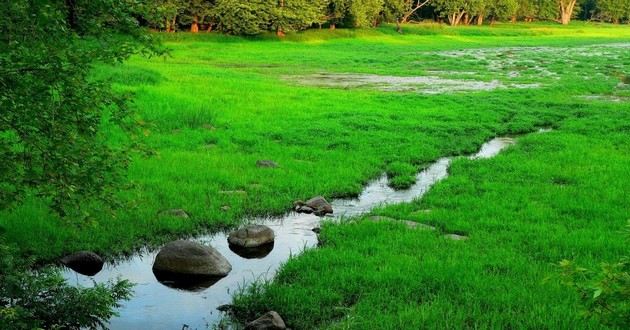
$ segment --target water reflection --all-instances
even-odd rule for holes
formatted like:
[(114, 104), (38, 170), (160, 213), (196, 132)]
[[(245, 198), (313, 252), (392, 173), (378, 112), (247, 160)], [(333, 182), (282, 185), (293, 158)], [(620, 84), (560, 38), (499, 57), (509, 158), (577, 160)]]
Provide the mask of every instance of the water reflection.
[[(264, 218), (252, 219), (252, 223), (267, 225), (275, 232), (275, 243), (254, 250), (237, 248), (228, 244), (226, 232), (204, 236), (194, 239), (201, 243), (210, 245), (219, 251), (232, 265), (232, 270), (226, 277), (215, 279), (189, 279), (175, 278), (166, 274), (152, 274), (152, 264), (158, 251), (145, 251), (115, 264), (106, 264), (103, 270), (94, 276), (83, 276), (67, 269), (63, 274), (69, 282), (84, 286), (88, 286), (120, 277), (136, 283), (134, 295), (119, 311), (120, 315), (110, 320), (109, 327), (113, 329), (180, 329), (185, 324), (191, 329), (203, 329), (219, 320), (221, 316), (216, 309), (219, 305), (230, 304), (233, 291), (258, 279), (271, 279), (279, 267), (291, 256), (317, 245), (317, 236), (312, 229), (319, 226), (321, 218), (311, 214), (300, 214), (292, 212), (281, 218)], [(417, 182), (409, 189), (397, 191), (388, 186), (387, 177), (383, 176), (367, 185), (361, 194), (355, 199), (337, 199), (332, 201), (335, 219), (354, 216), (369, 212), (375, 207), (385, 204), (408, 202), (420, 197), (428, 191), (431, 186), (448, 175), (447, 171), (451, 161), (451, 158), (441, 158), (416, 176)], [(483, 145), (480, 151), (469, 158), (474, 159), (491, 157), (515, 142), (511, 138), (496, 138)]]

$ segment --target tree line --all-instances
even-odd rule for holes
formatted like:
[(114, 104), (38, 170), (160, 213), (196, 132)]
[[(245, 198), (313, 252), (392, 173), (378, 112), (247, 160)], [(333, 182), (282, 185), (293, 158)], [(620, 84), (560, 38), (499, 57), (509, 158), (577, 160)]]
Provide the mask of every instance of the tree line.
[(382, 23), (396, 23), (399, 29), (401, 24), (414, 20), (430, 19), (455, 25), (483, 24), (488, 21), (492, 24), (497, 21), (519, 21), (531, 22), (537, 20), (556, 21), (565, 25), (575, 18), (616, 23), (628, 22), (630, 18), (630, 0), (147, 0), (144, 4), (142, 20), (150, 27), (164, 31), (188, 30), (192, 32), (217, 30), (224, 33), (242, 35), (253, 35), (269, 31), (274, 31), (281, 36), (288, 31), (298, 31), (313, 27), (334, 29), (338, 27), (375, 27)]

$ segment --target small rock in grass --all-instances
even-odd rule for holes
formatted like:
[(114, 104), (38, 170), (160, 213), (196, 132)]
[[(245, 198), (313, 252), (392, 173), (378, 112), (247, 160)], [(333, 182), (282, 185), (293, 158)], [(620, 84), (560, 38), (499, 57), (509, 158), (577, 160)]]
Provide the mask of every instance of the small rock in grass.
[(281, 317), (278, 313), (274, 311), (270, 311), (259, 318), (247, 324), (245, 327), (246, 330), (264, 330), (268, 329), (273, 330), (282, 330), (286, 329), (286, 325)]
[(408, 220), (400, 220), (389, 217), (383, 216), (372, 216), (368, 218), (368, 220), (376, 222), (388, 221), (393, 222), (400, 222), (404, 223), (408, 227), (413, 229), (430, 230), (435, 230), (436, 228), (432, 226), (412, 221)]
[(257, 247), (274, 242), (275, 237), (274, 233), (272, 229), (266, 226), (262, 225), (251, 225), (232, 232), (229, 234), (228, 241), (231, 244), (246, 248), (250, 248)]
[(226, 205), (225, 205), (221, 207), (221, 210), (224, 212), (226, 212), (230, 210), (231, 209), (230, 206)]
[(246, 195), (247, 193), (246, 191), (242, 190), (223, 190), (218, 192), (220, 193), (218, 194), (231, 195)]
[(468, 240), (469, 238), (470, 237), (456, 234), (446, 234), (448, 235), (444, 235), (444, 237), (453, 240), (460, 241), (464, 240)]
[(271, 160), (259, 160), (256, 162), (256, 166), (262, 168), (277, 168), (278, 166), (279, 165), (275, 162)]
[(190, 217), (188, 213), (185, 210), (181, 209), (168, 209), (170, 210), (166, 210), (159, 212), (158, 216), (162, 216), (173, 217), (182, 218), (186, 219)]
[(82, 275), (91, 276), (95, 275), (102, 270), (104, 262), (102, 258), (94, 252), (88, 251), (80, 251), (73, 254), (64, 257), (60, 260), (62, 264)]

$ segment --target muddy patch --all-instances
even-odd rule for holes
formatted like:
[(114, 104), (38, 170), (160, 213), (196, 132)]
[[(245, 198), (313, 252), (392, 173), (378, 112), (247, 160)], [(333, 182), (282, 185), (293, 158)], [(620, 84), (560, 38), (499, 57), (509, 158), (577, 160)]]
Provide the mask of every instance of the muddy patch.
[(483, 81), (468, 79), (452, 79), (435, 76), (396, 76), (365, 74), (339, 73), (317, 73), (317, 74), (294, 76), (284, 76), (283, 79), (303, 85), (332, 88), (350, 89), (361, 88), (373, 89), (388, 92), (413, 92), (425, 94), (441, 94), (453, 92), (463, 92), (490, 91), (498, 89), (513, 88), (535, 88), (540, 86), (537, 84), (505, 84), (497, 80), (487, 81)]

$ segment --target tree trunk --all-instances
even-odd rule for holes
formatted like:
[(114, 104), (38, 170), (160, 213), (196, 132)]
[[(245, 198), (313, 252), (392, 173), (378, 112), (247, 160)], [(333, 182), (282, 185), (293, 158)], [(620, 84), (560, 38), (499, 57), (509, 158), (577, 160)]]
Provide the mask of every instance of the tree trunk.
[(517, 16), (512, 16), (511, 19), (511, 23), (516, 23), (517, 21)]
[(477, 15), (477, 20), (476, 24), (480, 26), (481, 25), (483, 25), (484, 17), (485, 13), (484, 12), (480, 12), (478, 16)]
[(335, 23), (331, 23), (329, 27), (330, 30), (334, 30), (336, 29), (336, 25)]
[(277, 36), (281, 38), (286, 36), (285, 32), (283, 31), (281, 27), (278, 27), (276, 33)]
[(560, 23), (563, 25), (568, 25), (572, 17), (573, 11), (576, 4), (576, 0), (560, 0)]
[(463, 12), (456, 13), (454, 14), (453, 21), (455, 23), (451, 24), (456, 26), (459, 25), (463, 17), (466, 13), (465, 11), (461, 11)]
[(193, 23), (192, 21), (191, 30), (189, 30), (193, 33), (198, 33), (199, 29), (198, 20), (198, 16), (195, 15), (193, 18)]
[(398, 33), (402, 34), (402, 29), (400, 20), (396, 20), (396, 29)]
[(171, 32), (175, 32), (176, 26), (176, 22), (177, 16), (174, 16), (171, 23)]

